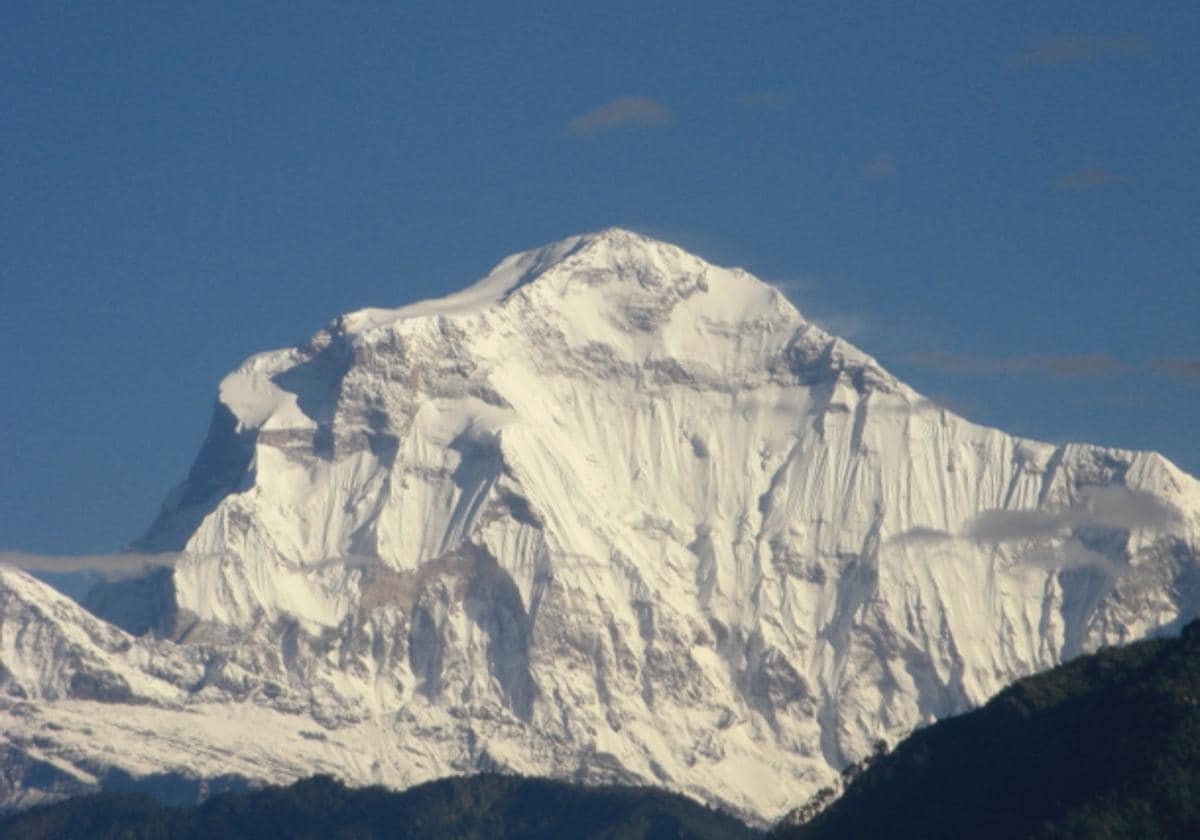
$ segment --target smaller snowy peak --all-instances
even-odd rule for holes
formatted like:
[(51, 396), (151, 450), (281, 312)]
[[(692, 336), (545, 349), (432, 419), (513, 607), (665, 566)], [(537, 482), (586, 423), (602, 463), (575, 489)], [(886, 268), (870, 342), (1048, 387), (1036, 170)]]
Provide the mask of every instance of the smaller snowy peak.
[[(163, 674), (187, 673), (190, 665), (162, 664), (164, 646), (148, 640), (139, 640), (87, 612), (79, 604), (20, 570), (0, 565), (0, 696), (22, 700), (72, 699), (105, 702), (171, 702), (178, 699), (178, 691), (162, 679)], [(158, 678), (147, 674), (144, 669), (153, 662), (160, 670)]]

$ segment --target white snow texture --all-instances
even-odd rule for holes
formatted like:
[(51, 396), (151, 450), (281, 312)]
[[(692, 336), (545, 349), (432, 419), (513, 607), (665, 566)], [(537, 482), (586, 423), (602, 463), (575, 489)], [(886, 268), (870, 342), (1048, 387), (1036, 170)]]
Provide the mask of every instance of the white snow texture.
[(807, 321), (778, 291), (740, 270), (715, 267), (672, 245), (611, 229), (509, 257), (472, 288), (438, 301), (345, 314), (300, 347), (253, 356), (221, 383), (211, 432), (187, 480), (172, 494), (138, 550), (183, 552), (172, 571), (99, 587), (82, 607), (21, 571), (0, 568), (0, 799), (8, 808), (132, 780), (214, 790), (231, 780), (285, 782), (317, 772), (400, 788), (433, 778), (488, 769), (596, 782), (614, 780), (666, 786), (762, 824), (799, 805), (882, 738), (893, 743), (927, 722), (977, 706), (1009, 682), (1095, 648), (1176, 629), (1200, 607), (1200, 484), (1157, 454), (1028, 441), (970, 423), (915, 393), (864, 353)]

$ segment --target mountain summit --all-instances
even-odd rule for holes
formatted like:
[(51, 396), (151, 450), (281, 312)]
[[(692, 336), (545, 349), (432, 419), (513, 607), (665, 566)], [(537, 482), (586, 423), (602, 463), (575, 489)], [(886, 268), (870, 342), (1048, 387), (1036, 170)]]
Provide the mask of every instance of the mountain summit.
[(137, 779), (199, 785), (217, 777), (284, 782), (316, 772), (399, 787), (441, 776), (486, 770), (666, 786), (762, 822), (780, 815), (838, 777), (839, 769), (924, 723), (980, 704), (1010, 681), (1098, 647), (1175, 629), (1200, 608), (1200, 483), (1155, 454), (1023, 440), (964, 421), (900, 383), (869, 356), (807, 321), (778, 291), (740, 270), (715, 267), (677, 247), (612, 229), (508, 257), (476, 285), (441, 300), (345, 314), (301, 346), (254, 356), (222, 381), (209, 434), (187, 479), (172, 493), (138, 549), (179, 553), (171, 573), (102, 585), (81, 607), (20, 572), (0, 570), (0, 719), (10, 767), (3, 792), (10, 804)]

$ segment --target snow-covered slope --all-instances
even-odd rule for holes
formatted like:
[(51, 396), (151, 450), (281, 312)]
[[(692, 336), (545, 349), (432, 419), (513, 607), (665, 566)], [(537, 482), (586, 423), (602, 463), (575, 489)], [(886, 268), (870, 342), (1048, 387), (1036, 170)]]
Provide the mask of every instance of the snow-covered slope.
[[(1200, 484), (1155, 454), (1027, 441), (964, 421), (901, 384), (869, 356), (808, 322), (774, 289), (740, 270), (715, 267), (670, 245), (615, 229), (509, 257), (474, 287), (439, 301), (346, 314), (301, 347), (254, 356), (222, 382), (210, 434), (187, 480), (172, 494), (139, 550), (183, 552), (170, 581), (175, 606), (146, 620), (147, 582), (107, 588), (92, 609), (117, 621), (132, 614), (164, 638), (130, 637), (17, 571), (0, 574), (1, 718), (11, 761), (60, 770), (51, 794), (102, 782), (105, 772), (284, 780), (323, 769), (353, 782), (409, 783), (485, 767), (587, 780), (621, 779), (663, 785), (763, 821), (778, 816), (836, 778), (840, 767), (929, 720), (979, 704), (1009, 681), (1084, 651), (1173, 628), (1200, 608)], [(28, 801), (38, 785), (9, 773), (9, 801)]]

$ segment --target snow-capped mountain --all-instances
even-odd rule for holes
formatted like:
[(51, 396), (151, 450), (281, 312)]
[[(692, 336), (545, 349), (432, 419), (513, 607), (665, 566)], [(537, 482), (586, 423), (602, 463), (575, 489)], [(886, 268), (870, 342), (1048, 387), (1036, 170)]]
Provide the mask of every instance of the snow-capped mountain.
[(398, 787), (445, 775), (489, 768), (583, 780), (622, 780), (662, 785), (761, 821), (779, 816), (837, 778), (839, 768), (926, 722), (979, 704), (1010, 681), (1088, 650), (1175, 628), (1200, 608), (1200, 484), (1157, 454), (1023, 440), (964, 421), (900, 383), (869, 356), (807, 321), (778, 291), (740, 270), (715, 267), (673, 246), (617, 229), (510, 256), (473, 287), (438, 301), (345, 314), (300, 347), (253, 356), (221, 383), (210, 433), (187, 479), (171, 495), (138, 550), (179, 553), (172, 571), (97, 587), (82, 607), (20, 571), (0, 570), (0, 734), (5, 752), (0, 791), (10, 806), (112, 783), (221, 785), (214, 778), (283, 781), (317, 772)]

